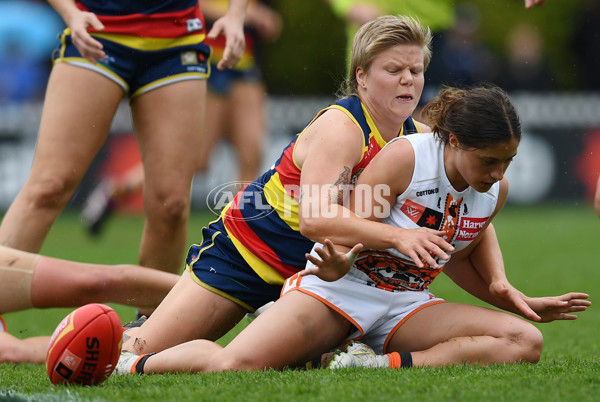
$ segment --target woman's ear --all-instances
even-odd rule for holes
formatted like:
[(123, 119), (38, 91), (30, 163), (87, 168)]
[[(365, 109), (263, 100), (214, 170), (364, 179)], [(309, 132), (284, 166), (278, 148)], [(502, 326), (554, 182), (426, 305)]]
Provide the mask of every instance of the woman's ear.
[(457, 137), (453, 133), (449, 133), (448, 140), (448, 144), (452, 147), (457, 149), (460, 148), (460, 143)]
[(356, 72), (356, 78), (358, 86), (364, 89), (366, 88), (366, 85), (364, 80), (366, 75), (366, 74), (363, 68), (361, 67), (357, 67)]

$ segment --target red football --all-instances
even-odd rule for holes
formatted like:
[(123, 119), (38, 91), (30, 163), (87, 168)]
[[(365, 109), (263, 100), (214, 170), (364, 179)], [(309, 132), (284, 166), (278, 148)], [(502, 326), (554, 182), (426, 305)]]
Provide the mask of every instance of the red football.
[(46, 365), (48, 376), (53, 384), (71, 383), (85, 385), (95, 385), (99, 384), (108, 378), (116, 366), (121, 351), (123, 331), (121, 321), (117, 313), (111, 307), (101, 304), (88, 304), (75, 310), (64, 318), (53, 333), (49, 343), (46, 359)]

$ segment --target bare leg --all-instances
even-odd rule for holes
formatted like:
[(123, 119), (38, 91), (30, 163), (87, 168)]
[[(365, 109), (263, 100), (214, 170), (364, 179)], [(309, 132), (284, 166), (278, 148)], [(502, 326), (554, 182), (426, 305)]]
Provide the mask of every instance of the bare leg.
[(154, 312), (142, 326), (128, 331), (124, 340), (123, 349), (139, 354), (161, 351), (172, 346), (195, 339), (203, 339), (216, 340), (225, 334), (237, 324), (248, 311), (237, 304), (198, 285), (186, 270), (177, 283)]
[(52, 224), (70, 199), (93, 159), (102, 146), (108, 134), (113, 116), (123, 95), (122, 89), (118, 85), (99, 74), (89, 70), (61, 63), (54, 66), (49, 80), (34, 159), (30, 175), (22, 190), (8, 210), (0, 226), (0, 244), (31, 252), (39, 252)]
[(536, 327), (522, 319), (507, 313), (476, 306), (450, 303), (442, 303), (421, 310), (408, 319), (395, 333), (388, 346), (388, 351), (411, 351), (414, 366), (440, 366), (465, 363), (486, 365), (496, 363), (537, 362), (541, 355), (543, 344), (542, 335)]
[(239, 180), (243, 182), (247, 182), (255, 180), (259, 176), (263, 154), (263, 143), (266, 132), (265, 88), (260, 82), (237, 82), (233, 84), (231, 95), (231, 109), (232, 117), (230, 138), (238, 157), (240, 171), (239, 172)]
[(214, 148), (219, 142), (221, 138), (229, 127), (229, 121), (230, 117), (228, 111), (231, 107), (230, 103), (227, 97), (217, 95), (210, 92), (207, 93), (205, 135), (202, 139), (197, 155), (196, 170), (202, 172), (207, 170), (211, 155)]
[(46, 352), (50, 337), (46, 336), (29, 338), (22, 340), (15, 337), (5, 332), (0, 332), (0, 363), (26, 363), (24, 362), (41, 364), (45, 363)]
[(60, 307), (74, 307), (93, 302), (113, 302), (145, 308), (155, 308), (163, 299), (178, 280), (179, 276), (152, 269), (129, 265), (112, 266), (82, 263), (47, 257), (0, 246), (0, 312), (17, 311), (33, 307), (39, 308)]
[(187, 225), (190, 208), (190, 191), (196, 163), (196, 151), (203, 133), (206, 81), (191, 80), (176, 83), (153, 90), (134, 99), (132, 103), (132, 114), (145, 172), (144, 195), (144, 205), (146, 213), (146, 221), (141, 243), (139, 261), (140, 265), (159, 269), (167, 272), (178, 273), (181, 269), (186, 245)]
[(208, 372), (230, 370), (263, 370), (269, 368), (281, 369), (285, 367), (304, 363), (339, 344), (348, 332), (350, 324), (340, 315), (316, 299), (301, 292), (291, 292), (279, 300), (257, 318), (224, 348), (215, 343), (205, 340), (198, 340), (179, 345), (150, 357), (145, 364), (144, 373), (185, 372)]

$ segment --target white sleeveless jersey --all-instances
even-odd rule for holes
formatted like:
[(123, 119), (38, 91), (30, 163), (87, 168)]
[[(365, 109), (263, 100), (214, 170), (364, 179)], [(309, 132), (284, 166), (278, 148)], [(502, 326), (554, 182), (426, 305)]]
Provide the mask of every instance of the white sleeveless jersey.
[[(412, 179), (406, 191), (398, 196), (389, 216), (383, 219), (383, 223), (405, 228), (426, 227), (447, 232), (445, 239), (456, 248), (454, 252), (464, 249), (477, 236), (496, 208), (499, 190), (499, 183), (495, 183), (488, 192), (480, 193), (470, 187), (463, 191), (456, 191), (447, 178), (444, 166), (444, 145), (431, 134), (421, 134), (397, 138), (393, 141), (410, 141), (415, 151), (415, 166)], [(392, 291), (403, 290), (421, 291), (426, 289), (436, 276), (441, 272), (446, 261), (437, 260), (440, 268), (434, 269), (427, 266), (419, 268), (406, 256), (394, 249), (385, 250), (363, 250), (357, 258), (354, 266), (349, 274), (367, 281), (369, 285)]]

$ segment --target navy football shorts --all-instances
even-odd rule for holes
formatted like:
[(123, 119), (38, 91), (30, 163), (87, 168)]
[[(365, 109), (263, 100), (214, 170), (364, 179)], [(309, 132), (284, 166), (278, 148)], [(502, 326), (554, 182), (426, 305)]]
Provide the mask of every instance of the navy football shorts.
[[(176, 82), (193, 79), (207, 79), (210, 73), (210, 47), (203, 43), (195, 43), (189, 44), (189, 38), (175, 39), (169, 42), (170, 46), (156, 50), (141, 50), (136, 47), (130, 47), (98, 35), (91, 35), (104, 46), (106, 58), (94, 64), (81, 57), (80, 53), (72, 42), (67, 30), (60, 36), (61, 42), (52, 54), (53, 63), (64, 62), (93, 70), (107, 77), (122, 87), (124, 92), (132, 98), (153, 89)], [(145, 44), (143, 38), (119, 36), (125, 42), (131, 39), (131, 43), (142, 47), (146, 46), (151, 48), (156, 42), (149, 38)], [(187, 43), (177, 47), (178, 41)]]
[(211, 92), (223, 96), (228, 95), (231, 90), (231, 86), (236, 82), (260, 82), (262, 79), (262, 75), (259, 68), (255, 65), (247, 69), (241, 70), (235, 69), (217, 70), (216, 65), (211, 63), (211, 72), (208, 81), (208, 87)]
[(250, 267), (239, 253), (228, 236), (221, 218), (202, 229), (202, 243), (191, 245), (186, 260), (186, 266), (195, 281), (201, 286), (231, 300), (252, 312), (269, 302), (279, 299), (282, 286), (267, 283)]

